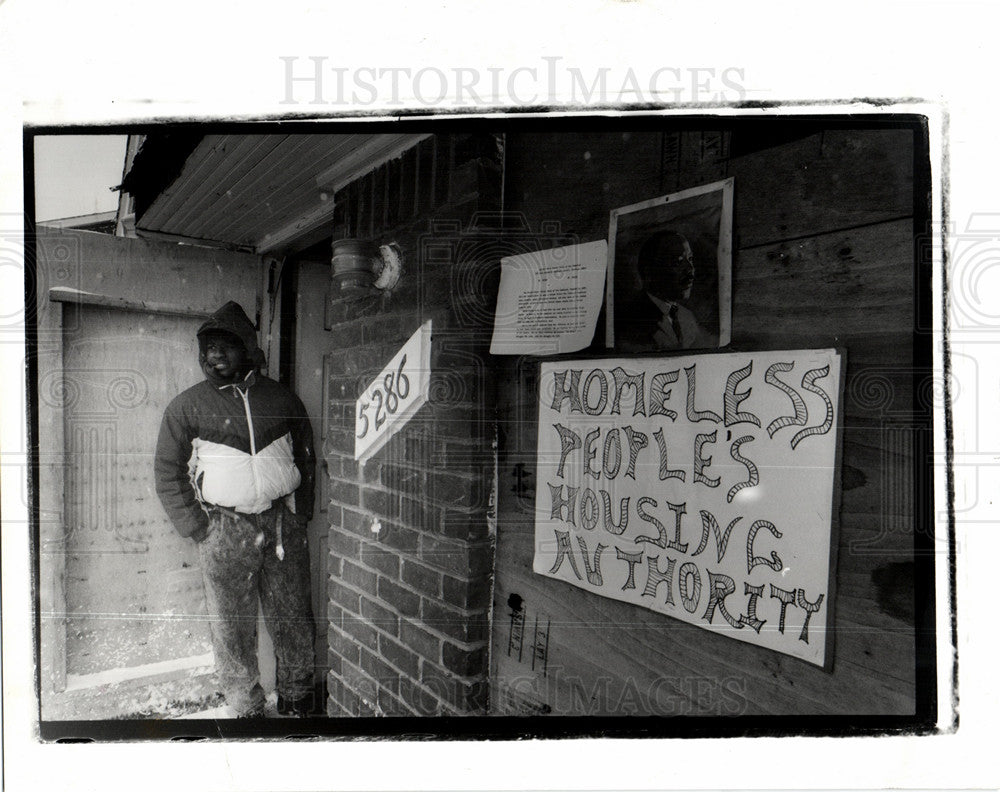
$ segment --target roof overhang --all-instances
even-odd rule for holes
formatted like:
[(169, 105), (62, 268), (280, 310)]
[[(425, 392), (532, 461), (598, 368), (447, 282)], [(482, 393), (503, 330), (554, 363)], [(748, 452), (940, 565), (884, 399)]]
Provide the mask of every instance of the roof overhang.
[[(261, 253), (286, 254), (309, 246), (326, 236), (333, 217), (335, 191), (411, 148), (429, 134), (220, 134), (204, 136), (183, 162), (176, 177), (154, 197), (136, 221), (136, 233), (141, 236)], [(132, 184), (141, 184), (143, 173), (131, 171), (128, 178)]]

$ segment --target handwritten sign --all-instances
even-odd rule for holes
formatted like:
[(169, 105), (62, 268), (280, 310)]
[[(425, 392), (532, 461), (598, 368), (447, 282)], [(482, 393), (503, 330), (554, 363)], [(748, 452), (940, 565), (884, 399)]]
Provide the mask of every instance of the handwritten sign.
[(392, 435), (399, 431), (427, 400), (430, 377), (431, 321), (426, 321), (412, 336), (356, 401), (355, 460), (366, 460), (384, 445)]
[(538, 441), (534, 571), (606, 597), (634, 604), (721, 634), (822, 665), (828, 664), (832, 568), (832, 531), (840, 414), (841, 357), (834, 349), (703, 355), (650, 359), (614, 359), (549, 362), (541, 366)]

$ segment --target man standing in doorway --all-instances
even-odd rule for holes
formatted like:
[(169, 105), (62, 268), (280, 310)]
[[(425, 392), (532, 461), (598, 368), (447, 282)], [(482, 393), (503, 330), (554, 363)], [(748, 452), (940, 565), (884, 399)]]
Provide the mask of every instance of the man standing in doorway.
[(306, 524), (312, 515), (315, 465), (312, 429), (301, 401), (288, 389), (258, 372), (265, 362), (252, 324), (239, 304), (229, 301), (198, 329), (199, 359), (207, 379), (177, 396), (166, 408), (158, 439), (155, 461), (156, 492), (178, 533), (197, 542), (211, 624), (217, 677), (229, 707), (235, 717), (263, 717), (265, 698), (258, 679), (257, 628), (258, 599), (276, 651), (278, 714), (305, 715), (313, 709), (314, 637)]

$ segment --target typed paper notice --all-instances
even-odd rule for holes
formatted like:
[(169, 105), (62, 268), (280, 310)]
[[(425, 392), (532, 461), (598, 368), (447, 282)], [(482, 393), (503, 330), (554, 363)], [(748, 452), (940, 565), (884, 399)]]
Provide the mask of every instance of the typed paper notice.
[(599, 241), (510, 256), (501, 259), (501, 274), (494, 328), (490, 352), (497, 355), (551, 355), (578, 351), (589, 346), (593, 338), (603, 298), (607, 265), (607, 241)]

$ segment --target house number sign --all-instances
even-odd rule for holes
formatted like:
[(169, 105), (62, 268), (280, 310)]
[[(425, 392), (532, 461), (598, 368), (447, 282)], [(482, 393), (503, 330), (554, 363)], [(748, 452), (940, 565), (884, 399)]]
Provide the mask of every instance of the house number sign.
[(356, 402), (355, 447), (355, 459), (361, 461), (367, 460), (404, 426), (427, 400), (430, 376), (431, 322), (429, 319), (416, 331), (379, 374), (365, 389)]

